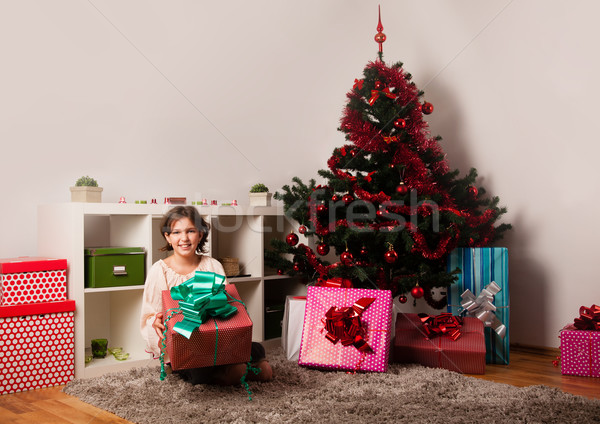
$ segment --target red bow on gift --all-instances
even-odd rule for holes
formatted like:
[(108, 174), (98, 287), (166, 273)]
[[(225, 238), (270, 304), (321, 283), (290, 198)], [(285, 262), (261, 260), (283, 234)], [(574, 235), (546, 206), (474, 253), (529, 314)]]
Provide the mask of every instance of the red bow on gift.
[(341, 340), (343, 346), (355, 345), (353, 346), (361, 352), (371, 352), (372, 350), (364, 338), (365, 329), (363, 327), (360, 318), (365, 309), (376, 299), (364, 297), (356, 301), (352, 307), (347, 307), (339, 308), (332, 306), (325, 315), (325, 328), (327, 331), (326, 338), (334, 344)]
[(445, 313), (435, 316), (431, 316), (424, 313), (417, 314), (422, 321), (424, 330), (427, 339), (433, 338), (433, 337), (445, 335), (455, 341), (461, 336), (462, 318), (460, 317), (454, 316), (450, 313)]
[(574, 325), (577, 329), (581, 330), (585, 330), (600, 331), (600, 306), (594, 304), (590, 307), (581, 306), (579, 311), (580, 317), (574, 319)]
[(340, 277), (333, 277), (324, 282), (318, 282), (316, 285), (320, 287), (324, 287), (345, 288), (353, 288), (353, 285), (351, 280), (342, 278)]

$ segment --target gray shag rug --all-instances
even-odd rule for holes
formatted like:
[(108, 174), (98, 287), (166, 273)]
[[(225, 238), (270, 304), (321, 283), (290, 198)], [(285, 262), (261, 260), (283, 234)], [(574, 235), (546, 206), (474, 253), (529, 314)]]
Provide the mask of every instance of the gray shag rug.
[(382, 423), (395, 422), (418, 423), (460, 423), (471, 422), (504, 423), (600, 423), (600, 401), (564, 393), (558, 389), (540, 385), (521, 388), (464, 376), (455, 372), (412, 365), (391, 364), (387, 373), (370, 373), (352, 374), (303, 368), (285, 358), (280, 348), (270, 351), (269, 360), (275, 372), (274, 380), (266, 383), (250, 382), (252, 401), (243, 387), (223, 387), (189, 384), (173, 374), (160, 382), (158, 367), (140, 368), (105, 375), (98, 378), (74, 380), (66, 385), (63, 392), (138, 424), (245, 423)]

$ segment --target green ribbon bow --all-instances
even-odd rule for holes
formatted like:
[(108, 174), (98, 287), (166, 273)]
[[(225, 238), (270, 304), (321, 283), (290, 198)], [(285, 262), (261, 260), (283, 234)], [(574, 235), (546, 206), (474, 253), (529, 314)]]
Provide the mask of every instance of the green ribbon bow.
[(212, 272), (200, 271), (196, 271), (195, 276), (178, 286), (173, 287), (170, 291), (172, 299), (179, 301), (179, 307), (184, 319), (173, 326), (173, 330), (185, 337), (189, 339), (194, 331), (203, 323), (212, 318), (217, 317), (225, 319), (231, 316), (238, 311), (235, 307), (228, 303), (228, 299), (225, 289), (225, 276)]

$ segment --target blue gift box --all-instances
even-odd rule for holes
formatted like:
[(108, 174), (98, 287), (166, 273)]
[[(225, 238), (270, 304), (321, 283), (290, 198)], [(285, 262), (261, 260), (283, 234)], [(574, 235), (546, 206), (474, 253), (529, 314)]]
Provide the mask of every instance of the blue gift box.
[[(463, 306), (469, 295), (462, 297), (463, 293), (468, 289), (472, 294), (471, 299), (479, 297), (479, 302), (486, 293), (492, 301), (488, 308), (487, 316), (493, 319), (498, 326), (498, 331), (505, 334), (502, 338), (495, 329), (487, 325), (485, 329), (486, 351), (486, 363), (495, 364), (509, 364), (509, 317), (508, 252), (507, 248), (495, 248), (458, 248), (451, 252), (448, 258), (447, 268), (449, 272), (459, 268), (458, 280), (448, 288), (448, 311), (455, 315), (464, 315), (468, 312)], [(494, 281), (499, 287), (499, 291), (493, 290), (490, 285)], [(480, 311), (481, 315), (485, 315), (486, 311)], [(490, 291), (485, 291), (486, 287)]]

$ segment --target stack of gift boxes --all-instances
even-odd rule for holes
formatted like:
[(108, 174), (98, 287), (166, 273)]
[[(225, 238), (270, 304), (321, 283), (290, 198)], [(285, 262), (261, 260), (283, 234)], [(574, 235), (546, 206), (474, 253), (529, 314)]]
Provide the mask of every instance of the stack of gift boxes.
[(67, 263), (64, 259), (23, 257), (0, 260), (0, 394), (12, 393), (65, 384), (74, 378), (74, 318), (75, 302), (67, 299), (67, 279), (66, 275)]

